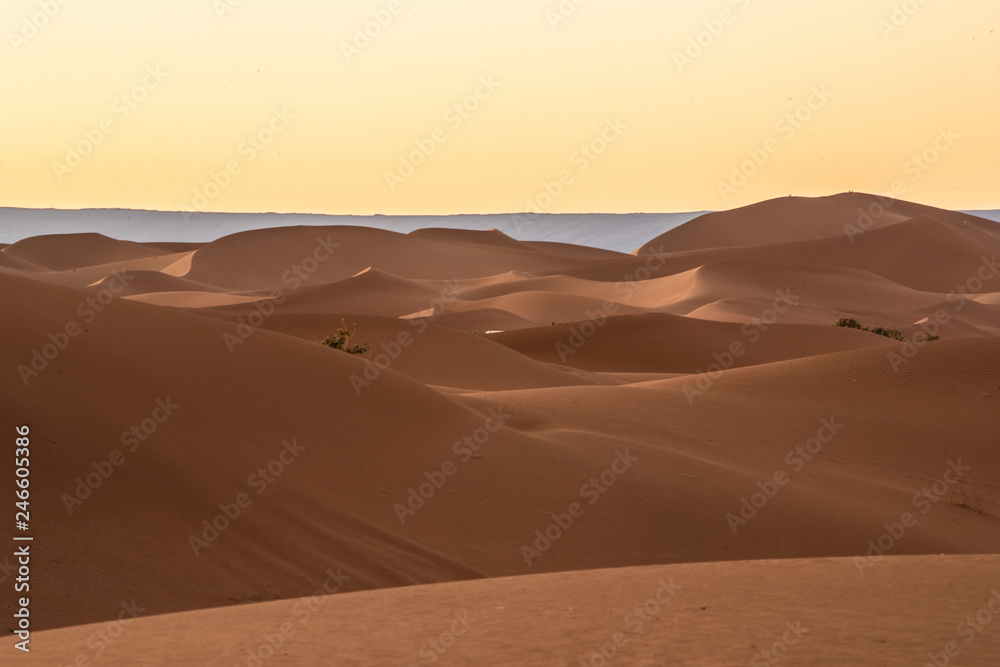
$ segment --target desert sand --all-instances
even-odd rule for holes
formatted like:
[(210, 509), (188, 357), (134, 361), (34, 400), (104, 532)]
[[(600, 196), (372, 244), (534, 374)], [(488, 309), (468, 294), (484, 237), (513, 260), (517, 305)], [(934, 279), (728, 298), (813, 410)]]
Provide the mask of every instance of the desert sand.
[[(499, 231), (428, 228), (406, 234), (362, 227), (304, 225), (238, 232), (204, 244), (169, 237), (142, 244), (90, 233), (38, 235), (0, 248), (4, 429), (30, 425), (32, 500), (31, 654), (15, 662), (118, 664), (924, 665), (943, 655), (953, 665), (995, 665), (1000, 646), (1000, 477), (1000, 225), (968, 214), (852, 193), (814, 199), (790, 197), (705, 215), (647, 239), (630, 254), (563, 242), (519, 241)], [(351, 355), (318, 343), (343, 325), (369, 350)], [(906, 341), (833, 324), (841, 318), (898, 330)]]

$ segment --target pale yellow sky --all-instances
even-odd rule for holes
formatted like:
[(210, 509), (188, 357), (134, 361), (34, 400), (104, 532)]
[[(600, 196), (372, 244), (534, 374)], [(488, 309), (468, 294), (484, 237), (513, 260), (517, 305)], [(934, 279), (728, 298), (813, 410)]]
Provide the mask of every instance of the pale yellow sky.
[(5, 0), (0, 9), (0, 80), (6, 101), (0, 108), (0, 206), (75, 208), (93, 207), (385, 214), (484, 212), (659, 212), (729, 208), (776, 196), (829, 194), (845, 190), (888, 191), (894, 184), (902, 198), (950, 208), (1000, 208), (1000, 126), (1000, 4), (995, 0), (842, 0), (836, 3), (786, 0), (503, 0), (375, 0), (326, 2), (307, 0)]

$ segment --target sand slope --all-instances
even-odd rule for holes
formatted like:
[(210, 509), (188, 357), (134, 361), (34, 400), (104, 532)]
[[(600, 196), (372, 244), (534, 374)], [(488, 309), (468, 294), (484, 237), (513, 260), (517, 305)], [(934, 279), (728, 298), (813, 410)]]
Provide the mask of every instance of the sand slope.
[(997, 238), (998, 232), (990, 221), (971, 215), (954, 212), (904, 201), (872, 196), (862, 193), (844, 193), (833, 196), (813, 198), (787, 197), (770, 200), (731, 210), (705, 214), (651, 240), (637, 250), (638, 254), (690, 251), (718, 247), (761, 246), (830, 238), (886, 228), (915, 217), (926, 217), (951, 226), (975, 226)]
[[(69, 663), (76, 655), (93, 656), (93, 647), (102, 648), (102, 659), (117, 664), (146, 659), (158, 664), (248, 665), (257, 660), (292, 665), (474, 664), (479, 665), (560, 665), (601, 664), (602, 651), (618, 664), (652, 666), (706, 666), (786, 663), (798, 665), (922, 665), (947, 648), (958, 651), (958, 665), (991, 665), (1000, 647), (994, 627), (965, 620), (989, 608), (1000, 609), (997, 579), (1000, 556), (925, 556), (885, 559), (861, 577), (851, 559), (828, 559), (689, 564), (551, 574), (328, 596), (154, 617), (126, 618), (120, 637), (111, 643), (99, 642), (105, 623), (40, 633), (36, 659)], [(373, 632), (389, 627), (393, 630), (373, 641)]]
[(29, 238), (13, 244), (3, 249), (3, 254), (51, 270), (65, 270), (109, 263), (109, 262), (143, 258), (166, 254), (165, 251), (130, 242), (120, 241), (93, 233), (65, 234)]
[[(104, 656), (114, 664), (167, 659), (194, 664), (243, 664), (258, 638), (341, 568), (350, 576), (323, 605), (337, 612), (301, 631), (278, 658), (310, 665), (336, 654), (338, 664), (426, 663), (420, 647), (457, 610), (470, 609), (483, 618), (446, 658), (461, 664), (576, 664), (620, 625), (627, 607), (650, 598), (660, 577), (686, 578), (692, 597), (623, 647), (623, 664), (747, 664), (799, 617), (816, 623), (787, 664), (919, 664), (954, 632), (964, 610), (985, 604), (1000, 547), (1000, 269), (994, 269), (1000, 234), (994, 222), (899, 201), (862, 235), (848, 237), (843, 226), (879, 200), (852, 193), (813, 200), (788, 198), (700, 218), (662, 235), (631, 255), (556, 243), (518, 241), (497, 230), (428, 229), (407, 234), (356, 227), (304, 226), (254, 230), (190, 246), (175, 238), (139, 245), (92, 234), (30, 238), (0, 249), (0, 368), (0, 422), (31, 425), (34, 526), (32, 621), (41, 655), (69, 663), (96, 627), (69, 627), (110, 621), (133, 599), (144, 616)], [(914, 343), (831, 325), (841, 316), (900, 329), (911, 341), (929, 329), (941, 339)], [(318, 344), (344, 323), (369, 350), (356, 356)], [(889, 558), (860, 576), (851, 560), (881, 542)], [(962, 647), (965, 664), (988, 664), (989, 633)], [(166, 641), (205, 627), (215, 643)]]

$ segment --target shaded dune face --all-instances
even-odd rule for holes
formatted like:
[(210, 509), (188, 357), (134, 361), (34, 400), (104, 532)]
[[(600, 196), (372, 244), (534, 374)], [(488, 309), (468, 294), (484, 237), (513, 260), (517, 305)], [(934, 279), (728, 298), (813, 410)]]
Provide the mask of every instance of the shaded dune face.
[[(302, 226), (243, 232), (205, 244), (121, 242), (94, 234), (41, 236), (0, 248), (0, 296), (5, 317), (0, 351), (2, 423), (31, 425), (36, 550), (31, 617), (49, 658), (70, 664), (98, 625), (117, 620), (124, 604), (134, 602), (143, 616), (107, 655), (122, 662), (160, 655), (210, 664), (240, 662), (260, 633), (294, 615), (295, 599), (318, 593), (331, 613), (289, 645), (303, 665), (320, 655), (324, 632), (381, 660), (419, 661), (420, 644), (457, 605), (474, 610), (463, 660), (512, 654), (503, 637), (522, 636), (527, 664), (578, 664), (569, 636), (586, 631), (606, 643), (629, 608), (653, 596), (662, 577), (684, 584), (673, 611), (656, 614), (657, 631), (632, 638), (632, 663), (680, 646), (675, 625), (697, 636), (734, 609), (730, 588), (771, 596), (768, 613), (740, 620), (739, 656), (710, 646), (686, 665), (751, 660), (765, 619), (779, 638), (798, 608), (795, 595), (816, 595), (812, 654), (859, 660), (881, 646), (890, 665), (920, 663), (919, 639), (946, 640), (964, 612), (990, 597), (976, 586), (1000, 554), (1000, 268), (997, 223), (915, 204), (854, 193), (819, 199), (784, 198), (693, 219), (627, 254), (561, 244), (522, 242), (500, 233), (434, 229), (402, 234), (358, 227)], [(870, 619), (886, 598), (953, 613), (912, 614), (872, 627), (859, 619), (832, 631), (830, 618)], [(197, 641), (170, 649), (162, 640), (195, 627), (209, 628), (224, 646), (214, 658)], [(343, 328), (368, 351), (350, 355), (318, 343)], [(898, 330), (906, 341), (832, 324), (842, 318)], [(390, 619), (399, 632), (377, 647), (375, 618)], [(527, 614), (550, 619), (551, 643), (524, 623)], [(606, 599), (614, 614), (583, 600), (585, 588)], [(858, 654), (842, 640), (847, 631), (865, 639)]]

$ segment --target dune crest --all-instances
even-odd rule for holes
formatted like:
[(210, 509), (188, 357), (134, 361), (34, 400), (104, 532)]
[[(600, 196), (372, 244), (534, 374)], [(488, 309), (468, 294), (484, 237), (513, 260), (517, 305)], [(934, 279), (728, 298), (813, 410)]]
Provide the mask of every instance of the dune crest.
[[(825, 199), (784, 198), (696, 218), (649, 240), (631, 254), (558, 243), (520, 241), (499, 230), (424, 229), (405, 233), (350, 226), (295, 226), (245, 231), (200, 244), (173, 238), (139, 245), (94, 234), (38, 236), (0, 249), (0, 295), (5, 315), (0, 361), (9, 374), (0, 403), (8, 421), (31, 425), (33, 499), (39, 516), (32, 615), (39, 656), (70, 665), (96, 631), (118, 620), (123, 603), (141, 611), (102, 659), (135, 664), (154, 658), (192, 664), (245, 664), (260, 652), (260, 637), (301, 617), (307, 598), (324, 610), (282, 643), (289, 662), (349, 664), (420, 663), (426, 638), (454, 632), (449, 660), (473, 665), (516, 654), (524, 664), (593, 664), (609, 641), (624, 664), (750, 664), (779, 642), (800, 664), (918, 664), (953, 639), (956, 624), (988, 603), (1000, 548), (1000, 448), (1000, 227), (989, 220), (850, 192)], [(999, 647), (991, 628), (961, 652), (968, 664), (987, 664)], [(650, 602), (648, 616), (633, 633), (629, 611)], [(733, 631), (718, 642), (719, 623)]]

